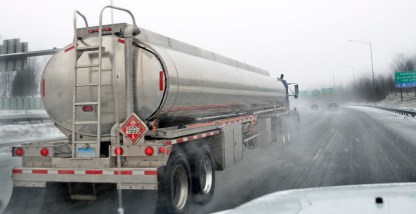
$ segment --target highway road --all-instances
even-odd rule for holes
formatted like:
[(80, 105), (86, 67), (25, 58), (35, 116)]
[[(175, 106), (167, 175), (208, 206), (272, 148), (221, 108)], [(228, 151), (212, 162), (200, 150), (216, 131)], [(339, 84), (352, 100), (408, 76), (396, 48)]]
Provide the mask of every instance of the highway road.
[[(322, 110), (301, 112), (301, 130), (298, 136), (290, 142), (283, 145), (274, 144), (267, 148), (259, 147), (255, 150), (246, 150), (244, 154), (244, 160), (224, 171), (217, 173), (216, 191), (212, 202), (206, 206), (193, 205), (191, 213), (209, 213), (236, 207), (255, 198), (277, 191), (313, 187), (359, 184), (403, 182), (416, 182), (416, 176), (416, 119), (404, 117), (393, 113), (366, 107), (342, 107), (335, 111)], [(13, 158), (0, 154), (0, 198), (4, 206), (11, 190), (9, 168), (18, 162)], [(59, 210), (60, 213), (102, 211), (116, 211), (116, 202), (107, 203), (98, 200), (99, 208), (92, 208), (91, 203), (80, 202), (64, 210)], [(129, 209), (137, 211), (151, 205), (155, 194), (147, 193), (140, 196), (148, 199), (138, 202), (142, 198), (130, 197), (124, 194), (123, 201)], [(138, 209), (132, 209), (135, 205)]]

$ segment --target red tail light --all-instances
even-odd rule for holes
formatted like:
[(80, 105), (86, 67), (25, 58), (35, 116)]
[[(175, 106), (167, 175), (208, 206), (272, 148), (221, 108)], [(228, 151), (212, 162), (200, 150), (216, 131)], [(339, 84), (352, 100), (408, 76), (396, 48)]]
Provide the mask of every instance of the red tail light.
[(16, 148), (15, 151), (15, 155), (18, 156), (22, 156), (23, 154), (23, 149), (21, 148)]
[(107, 27), (103, 30), (106, 31), (110, 31), (113, 30), (109, 27)]
[(159, 147), (159, 153), (164, 153), (165, 150), (164, 147)]
[(95, 32), (99, 32), (99, 29), (96, 29)]
[(49, 152), (47, 148), (43, 148), (40, 150), (40, 154), (43, 156), (48, 156)]
[(84, 112), (89, 112), (93, 111), (93, 106), (89, 105), (85, 105), (87, 106), (83, 106), (82, 109)]
[(88, 33), (94, 33), (96, 31), (92, 29), (90, 29), (89, 28)]
[(147, 156), (152, 156), (153, 154), (153, 148), (149, 146), (145, 148), (145, 151), (144, 151)]
[(116, 147), (114, 150), (114, 154), (117, 156), (119, 156), (123, 154), (123, 149), (119, 147)]

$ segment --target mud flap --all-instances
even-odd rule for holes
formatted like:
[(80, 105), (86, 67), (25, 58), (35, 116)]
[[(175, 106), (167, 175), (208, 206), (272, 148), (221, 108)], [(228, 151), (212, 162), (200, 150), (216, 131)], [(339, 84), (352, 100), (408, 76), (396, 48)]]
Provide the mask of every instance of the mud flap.
[(46, 188), (42, 187), (14, 187), (13, 190), (12, 195), (4, 213), (29, 213), (27, 212), (34, 213), (39, 213), (41, 209), (44, 200), (44, 196), (46, 191)]

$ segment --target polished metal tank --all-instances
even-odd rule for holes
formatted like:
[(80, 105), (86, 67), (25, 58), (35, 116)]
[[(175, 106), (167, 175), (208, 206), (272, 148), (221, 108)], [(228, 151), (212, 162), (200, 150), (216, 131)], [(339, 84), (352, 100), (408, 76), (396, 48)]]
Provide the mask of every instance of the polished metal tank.
[[(189, 123), (198, 118), (234, 113), (249, 113), (253, 111), (282, 106), (285, 100), (285, 89), (281, 82), (271, 78), (267, 71), (237, 61), (140, 28), (141, 32), (134, 40), (134, 55), (135, 63), (134, 67), (135, 85), (134, 97), (128, 99), (133, 99), (135, 112), (142, 120), (147, 121), (157, 119), (161, 127), (179, 125)], [(73, 90), (75, 66), (75, 60), (79, 57), (78, 64), (98, 64), (98, 52), (90, 52), (79, 55), (74, 51), (74, 45), (70, 44), (52, 57), (45, 69), (42, 76), (42, 99), (46, 110), (61, 130), (68, 134), (72, 127)], [(126, 115), (125, 74), (124, 41), (122, 36), (107, 35), (103, 37), (104, 52), (102, 65), (101, 110), (102, 135), (109, 135), (111, 127), (115, 124), (115, 99), (119, 110), (119, 120), (124, 120)], [(98, 82), (98, 68), (84, 68), (78, 70), (78, 83), (89, 83)], [(98, 45), (98, 35), (87, 34), (88, 28), (78, 29), (78, 35), (84, 38), (78, 47)], [(96, 88), (92, 87), (77, 88), (78, 102), (96, 100)], [(77, 110), (77, 114), (84, 120), (96, 120), (96, 110), (84, 112), (80, 105)], [(78, 134), (94, 135), (96, 127), (86, 126), (79, 126)], [(126, 24), (112, 25), (115, 32), (119, 27), (121, 33)]]

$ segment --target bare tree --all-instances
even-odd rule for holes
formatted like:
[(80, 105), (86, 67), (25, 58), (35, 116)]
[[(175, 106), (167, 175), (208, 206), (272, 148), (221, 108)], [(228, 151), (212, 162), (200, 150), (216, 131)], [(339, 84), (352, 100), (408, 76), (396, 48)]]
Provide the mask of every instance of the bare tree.
[(10, 96), (11, 87), (13, 78), (14, 78), (16, 72), (12, 71), (2, 71), (4, 72), (0, 72), (0, 96), (3, 97)]
[(396, 54), (390, 66), (392, 71), (392, 72), (403, 71), (401, 72), (408, 71), (414, 71), (416, 66), (416, 58), (414, 57), (405, 56), (404, 54)]
[(12, 86), (11, 89), (11, 96), (33, 96), (39, 94), (39, 87), (40, 75), (42, 71), (41, 65), (39, 63), (37, 59), (38, 58), (28, 58), (25, 65), (23, 70), (17, 72), (13, 80)]

